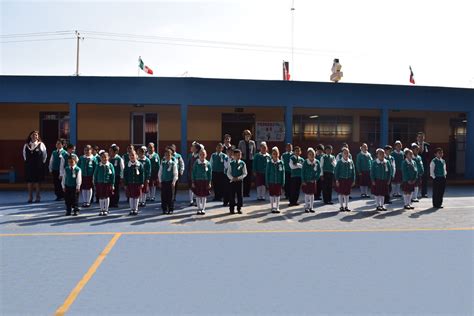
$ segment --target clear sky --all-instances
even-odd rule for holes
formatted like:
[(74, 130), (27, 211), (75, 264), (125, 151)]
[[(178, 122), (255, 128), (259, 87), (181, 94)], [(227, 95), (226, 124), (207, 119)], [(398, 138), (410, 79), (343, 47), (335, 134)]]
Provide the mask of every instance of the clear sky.
[[(292, 63), (291, 50), (291, 0), (139, 1), (0, 1), (0, 74), (37, 75), (74, 75), (77, 45), (72, 30), (84, 30), (80, 56), (80, 74), (95, 76), (136, 76), (138, 55), (155, 71), (154, 76), (179, 76), (186, 72), (193, 77), (272, 79), (280, 80), (282, 76), (282, 60), (289, 60), (292, 80), (313, 81), (328, 81), (333, 58), (340, 58), (344, 74), (343, 82), (409, 84), (409, 65), (412, 65), (417, 85), (474, 87), (474, 18), (474, 0), (429, 1), (413, 0), (383, 1), (379, 0), (339, 1), (295, 0), (294, 23), (294, 58)], [(149, 39), (99, 36), (91, 31), (156, 36)], [(4, 37), (8, 34), (49, 32), (72, 31), (68, 33), (41, 37)], [(274, 48), (238, 45), (233, 50), (221, 42), (235, 42), (244, 44), (277, 46), (282, 48)], [(51, 41), (6, 42), (16, 40), (69, 38)], [(173, 38), (165, 41), (156, 39), (160, 36)], [(211, 44), (201, 41), (214, 41), (219, 43)], [(153, 43), (133, 42), (128, 41), (147, 41)], [(187, 41), (174, 41), (184, 37)], [(172, 41), (181, 45), (170, 45)], [(194, 43), (188, 40), (202, 40)]]

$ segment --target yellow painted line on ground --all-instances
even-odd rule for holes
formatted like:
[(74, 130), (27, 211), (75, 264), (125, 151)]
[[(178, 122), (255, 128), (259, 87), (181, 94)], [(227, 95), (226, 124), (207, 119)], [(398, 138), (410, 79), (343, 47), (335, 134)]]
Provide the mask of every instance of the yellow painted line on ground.
[(86, 284), (87, 284), (106, 257), (122, 234), (120, 233), (115, 233), (113, 237), (107, 245), (99, 255), (86, 273), (71, 292), (62, 305), (56, 310), (55, 315), (57, 316), (61, 316), (65, 314), (76, 299), (79, 294)]
[(226, 230), (204, 231), (166, 231), (144, 232), (137, 231), (135, 232), (81, 232), (73, 233), (75, 232), (55, 233), (24, 233), (0, 234), (0, 237), (40, 236), (72, 236), (95, 235), (118, 235), (116, 234), (125, 235), (191, 235), (234, 234), (243, 234), (288, 233), (340, 233), (363, 232), (406, 232), (429, 231), (473, 231), (474, 227), (456, 227), (452, 228), (387, 228), (365, 229), (325, 229), (303, 230)]

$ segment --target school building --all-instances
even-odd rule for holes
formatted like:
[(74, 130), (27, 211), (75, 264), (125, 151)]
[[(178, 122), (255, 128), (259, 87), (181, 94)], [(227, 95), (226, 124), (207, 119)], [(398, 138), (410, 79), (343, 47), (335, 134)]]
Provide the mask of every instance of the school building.
[(432, 149), (439, 146), (444, 149), (450, 175), (474, 180), (474, 89), (415, 86), (258, 80), (186, 78), (25, 76), (0, 76), (0, 170), (16, 169), (18, 181), (22, 181), (23, 167), (21, 151), (28, 133), (37, 129), (50, 152), (57, 138), (65, 138), (76, 145), (79, 153), (85, 144), (96, 144), (105, 148), (116, 142), (124, 152), (127, 144), (143, 145), (149, 142), (158, 144), (160, 152), (167, 145), (175, 143), (185, 157), (192, 141), (197, 140), (212, 151), (225, 133), (232, 134), (232, 144), (237, 144), (244, 129), (250, 129), (257, 141), (265, 139), (270, 146), (277, 145), (283, 150), (285, 141), (305, 147), (332, 143), (337, 153), (342, 142), (347, 142), (353, 154), (358, 153), (361, 142), (368, 142), (371, 151), (386, 144), (393, 144), (395, 140), (401, 140), (405, 146), (415, 141), (417, 132), (424, 131)]

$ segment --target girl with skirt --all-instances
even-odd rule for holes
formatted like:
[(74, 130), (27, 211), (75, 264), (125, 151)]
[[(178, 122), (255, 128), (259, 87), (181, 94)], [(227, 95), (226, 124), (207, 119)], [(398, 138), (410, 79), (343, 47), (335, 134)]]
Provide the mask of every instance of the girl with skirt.
[(420, 148), (418, 144), (414, 143), (413, 143), (411, 147), (412, 147), (413, 155), (413, 159), (415, 162), (418, 172), (418, 177), (416, 182), (415, 185), (413, 196), (411, 202), (419, 202), (418, 196), (419, 192), (419, 188), (422, 186), (422, 182), (424, 173), (424, 167), (422, 159), (419, 153)]
[(372, 162), (370, 174), (372, 183), (372, 187), (371, 189), (372, 193), (375, 197), (376, 207), (376, 211), (385, 211), (387, 210), (384, 205), (385, 196), (389, 194), (389, 186), (392, 176), (392, 163), (385, 158), (385, 153), (384, 149), (379, 148), (376, 152), (377, 158), (374, 160)]
[(192, 188), (193, 192), (196, 196), (197, 206), (198, 208), (197, 215), (204, 215), (206, 206), (207, 198), (210, 194), (211, 185), (212, 177), (212, 168), (210, 162), (206, 159), (207, 153), (205, 149), (201, 149), (199, 152), (199, 157), (194, 164), (191, 175), (192, 181)]
[(158, 174), (160, 166), (160, 157), (157, 151), (155, 151), (155, 147), (154, 143), (149, 143), (148, 146), (148, 151), (147, 156), (150, 161), (151, 165), (151, 170), (149, 184), (149, 189), (148, 194), (146, 200), (148, 201), (152, 201), (154, 202), (156, 198), (156, 188), (159, 187), (158, 178)]
[(100, 208), (99, 216), (107, 216), (109, 212), (110, 198), (113, 194), (115, 182), (115, 169), (113, 165), (109, 162), (109, 154), (103, 150), (100, 155), (101, 162), (99, 163), (94, 172), (93, 180), (95, 185), (96, 191), (96, 195), (99, 200), (99, 204)]
[(138, 215), (138, 209), (139, 199), (145, 180), (144, 170), (144, 166), (137, 160), (137, 156), (135, 151), (131, 151), (128, 153), (129, 161), (125, 166), (124, 173), (124, 183), (127, 197), (129, 198), (129, 202), (131, 211), (130, 211), (129, 215)]
[(285, 184), (286, 179), (285, 172), (284, 161), (279, 159), (280, 154), (278, 147), (272, 147), (272, 159), (267, 163), (266, 167), (265, 178), (265, 182), (268, 188), (269, 192), (271, 207), (271, 213), (280, 213), (279, 206), (280, 201), (280, 197), (282, 193), (282, 188)]
[(149, 190), (149, 185), (151, 174), (151, 164), (150, 159), (146, 158), (146, 153), (147, 149), (146, 146), (141, 146), (137, 151), (138, 156), (137, 160), (143, 165), (144, 171), (144, 184), (142, 188), (139, 200), (139, 207), (143, 207), (146, 206), (146, 197)]
[(43, 180), (44, 182), (45, 166), (47, 158), (47, 153), (46, 148), (39, 135), (39, 131), (32, 131), (29, 135), (23, 148), (23, 155), (25, 166), (25, 176), (27, 184), (29, 198), (28, 199), (28, 203), (33, 203), (33, 185), (35, 186), (36, 192), (36, 197), (34, 202), (36, 203), (40, 202), (40, 184)]
[(363, 143), (361, 147), (361, 152), (357, 155), (356, 162), (356, 168), (359, 179), (359, 184), (361, 193), (361, 197), (364, 198), (369, 197), (368, 190), (371, 183), (370, 174), (370, 167), (373, 159), (371, 155), (368, 151), (368, 147), (366, 143)]
[(402, 173), (401, 167), (402, 163), (403, 162), (405, 157), (404, 153), (402, 149), (402, 142), (397, 140), (395, 143), (395, 148), (391, 155), (392, 156), (395, 163), (395, 173), (392, 183), (393, 181), (393, 197), (401, 197), (401, 193)]
[(314, 198), (317, 188), (317, 181), (319, 180), (321, 173), (321, 169), (319, 161), (315, 157), (315, 150), (311, 147), (307, 149), (307, 159), (304, 161), (302, 169), (302, 190), (305, 195), (305, 212), (307, 213), (311, 212), (314, 213), (315, 211), (313, 210)]
[(414, 190), (418, 177), (418, 171), (417, 166), (413, 158), (413, 152), (409, 149), (405, 149), (405, 160), (401, 163), (402, 175), (402, 181), (403, 179), (402, 185), (404, 204), (404, 209), (415, 209), (411, 204), (412, 198)]
[(82, 207), (90, 207), (92, 198), (93, 180), (94, 171), (95, 171), (97, 163), (96, 160), (92, 154), (92, 145), (86, 145), (84, 149), (84, 155), (80, 157), (78, 165), (82, 172), (82, 177), (81, 192), (83, 203)]
[(338, 194), (340, 205), (340, 211), (350, 212), (351, 211), (348, 207), (349, 198), (351, 190), (355, 183), (355, 168), (354, 164), (352, 160), (349, 156), (349, 150), (346, 146), (342, 151), (342, 155), (341, 159), (337, 163), (335, 169), (336, 191)]
[(269, 154), (267, 153), (268, 149), (266, 142), (262, 141), (260, 144), (260, 152), (254, 155), (254, 160), (253, 158), (252, 166), (256, 180), (256, 184), (257, 198), (258, 201), (264, 201), (265, 199), (266, 188), (265, 181), (265, 177), (266, 167), (271, 158)]
[(192, 172), (195, 161), (199, 159), (199, 153), (202, 148), (200, 144), (195, 141), (194, 141), (191, 146), (190, 150), (190, 154), (188, 158), (187, 172), (188, 188), (190, 204), (188, 205), (192, 206), (196, 206), (194, 192), (193, 194), (192, 183)]

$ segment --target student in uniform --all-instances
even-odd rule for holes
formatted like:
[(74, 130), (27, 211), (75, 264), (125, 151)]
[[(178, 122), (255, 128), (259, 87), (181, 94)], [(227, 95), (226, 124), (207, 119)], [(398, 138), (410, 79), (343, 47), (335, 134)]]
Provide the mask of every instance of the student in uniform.
[(93, 178), (96, 189), (96, 195), (99, 200), (99, 204), (100, 208), (99, 216), (107, 216), (109, 213), (110, 198), (113, 194), (114, 189), (115, 185), (115, 169), (113, 165), (109, 162), (109, 155), (106, 151), (101, 151), (100, 157), (101, 161), (97, 166), (94, 172), (94, 176)]
[(196, 196), (198, 210), (196, 215), (204, 215), (206, 206), (207, 198), (210, 194), (210, 190), (212, 186), (212, 168), (210, 162), (206, 159), (207, 153), (204, 148), (198, 152), (199, 157), (196, 161), (193, 166), (192, 175), (192, 186), (193, 192)]
[[(172, 150), (172, 158), (176, 160), (178, 169), (178, 179), (177, 183), (179, 183), (184, 174), (185, 168), (185, 164), (181, 154), (176, 151), (176, 146), (177, 145), (173, 144), (168, 147)], [(173, 201), (176, 202), (177, 191), (178, 185), (175, 185), (174, 188)]]
[(359, 180), (359, 184), (362, 198), (369, 198), (368, 189), (371, 184), (370, 173), (370, 167), (372, 163), (372, 156), (368, 151), (368, 147), (366, 143), (363, 143), (360, 149), (362, 150), (358, 154), (356, 160), (356, 168)]
[(331, 145), (326, 145), (325, 148), (325, 153), (321, 159), (321, 168), (323, 175), (321, 179), (323, 188), (322, 187), (323, 200), (324, 204), (333, 204), (332, 199), (332, 193), (334, 173), (334, 169), (336, 165), (336, 160), (332, 153), (332, 149), (333, 149)]
[(90, 207), (91, 205), (92, 194), (93, 182), (93, 176), (95, 169), (97, 165), (96, 161), (92, 153), (92, 145), (86, 145), (84, 149), (84, 155), (80, 157), (78, 165), (82, 172), (82, 179), (81, 192), (83, 203), (82, 207)]
[(266, 167), (265, 176), (265, 182), (267, 187), (268, 187), (270, 199), (271, 209), (271, 213), (280, 213), (279, 207), (282, 188), (285, 183), (285, 171), (284, 162), (278, 158), (280, 155), (278, 147), (273, 147), (272, 150), (271, 160), (267, 163)]
[(233, 146), (231, 143), (231, 136), (229, 134), (225, 134), (224, 136), (224, 140), (223, 149), (225, 152)]
[[(337, 154), (335, 158), (336, 158), (336, 164), (341, 158), (342, 160), (343, 152), (344, 148), (350, 149), (349, 148), (348, 144), (344, 142), (345, 143), (342, 143), (341, 151)], [(349, 157), (352, 161), (352, 156), (349, 151)]]
[(117, 208), (120, 198), (120, 184), (123, 178), (123, 173), (125, 166), (124, 161), (119, 154), (120, 147), (115, 144), (112, 144), (109, 149), (109, 158), (110, 156), (109, 162), (113, 165), (115, 178), (114, 183), (114, 189), (110, 198), (110, 207)]
[(72, 155), (67, 158), (68, 167), (65, 167), (61, 183), (64, 194), (66, 207), (66, 216), (72, 215), (76, 217), (79, 213), (78, 204), (78, 199), (82, 181), (82, 174), (81, 170), (77, 165), (77, 156), (72, 156)]
[(160, 157), (157, 151), (155, 151), (155, 144), (153, 143), (149, 143), (147, 149), (148, 149), (147, 156), (150, 161), (151, 167), (150, 180), (149, 185), (149, 189), (148, 194), (146, 200), (149, 201), (153, 201), (154, 203), (156, 196), (156, 188), (159, 187), (158, 182), (158, 175), (160, 164)]
[(340, 211), (350, 212), (351, 211), (348, 207), (349, 197), (351, 192), (351, 188), (355, 185), (355, 167), (353, 162), (350, 156), (349, 149), (345, 147), (342, 152), (342, 157), (337, 163), (334, 171), (334, 175), (336, 182), (336, 192), (338, 193), (338, 197), (340, 205)]
[(61, 183), (60, 173), (61, 157), (65, 158), (66, 154), (66, 150), (63, 148), (65, 144), (63, 139), (58, 139), (56, 142), (56, 149), (51, 153), (51, 157), (49, 163), (49, 172), (52, 174), (55, 193), (56, 197), (56, 201), (60, 201), (64, 199), (64, 194)]
[(401, 189), (400, 191), (402, 180), (402, 174), (401, 165), (405, 157), (404, 153), (402, 149), (402, 145), (401, 141), (397, 140), (395, 143), (395, 149), (391, 154), (394, 160), (395, 164), (395, 175), (392, 181), (393, 193), (393, 197), (401, 197)]
[(286, 150), (282, 155), (282, 159), (284, 163), (285, 171), (285, 182), (284, 187), (285, 199), (289, 199), (290, 191), (291, 170), (289, 165), (290, 157), (294, 154), (293, 151), (293, 146), (291, 143), (287, 143), (286, 146)]
[(263, 140), (260, 144), (260, 152), (255, 154), (252, 163), (252, 168), (254, 173), (256, 186), (257, 196), (257, 201), (264, 201), (265, 199), (266, 192), (265, 175), (267, 163), (270, 161), (271, 157), (268, 153), (268, 146)]
[[(321, 178), (322, 176), (322, 172), (321, 170), (321, 174), (316, 184), (316, 191), (314, 197), (315, 200), (321, 200), (322, 186), (322, 182)], [(318, 160), (319, 164), (321, 164), (321, 160), (324, 154), (324, 145), (322, 144), (320, 144), (316, 146), (316, 152), (315, 159)]]
[(294, 153), (291, 157), (289, 162), (289, 166), (291, 170), (290, 187), (289, 206), (295, 206), (299, 205), (298, 201), (300, 193), (301, 183), (301, 170), (303, 166), (304, 158), (300, 157), (301, 153), (301, 148), (298, 146), (294, 146)]
[[(235, 149), (233, 155), (233, 160), (229, 164), (227, 171), (227, 176), (230, 181), (230, 204), (229, 202), (230, 213), (234, 215), (235, 206), (237, 206), (237, 213), (242, 214), (241, 209), (243, 205), (243, 180), (247, 175), (247, 170), (245, 162), (241, 160), (242, 154), (239, 149)], [(237, 204), (235, 199), (237, 198)]]
[(161, 186), (161, 206), (163, 214), (172, 214), (174, 211), (174, 188), (178, 179), (178, 161), (172, 158), (173, 152), (169, 147), (165, 151), (163, 157), (165, 158), (161, 161), (160, 168), (158, 174), (158, 185)]
[(226, 155), (223, 151), (223, 143), (218, 143), (216, 147), (216, 151), (211, 155), (210, 162), (212, 170), (212, 185), (214, 192), (214, 201), (222, 201), (223, 197), (223, 187), (227, 177), (225, 176), (224, 171), (224, 164), (226, 159)]
[(139, 201), (141, 194), (145, 181), (145, 173), (143, 164), (137, 160), (137, 155), (135, 151), (130, 151), (128, 154), (129, 162), (125, 165), (124, 174), (124, 183), (127, 196), (129, 199), (130, 208), (131, 210), (129, 214), (133, 216), (138, 215)]
[(434, 208), (443, 208), (442, 203), (443, 205), (443, 198), (445, 190), (446, 184), (446, 177), (447, 173), (445, 160), (443, 158), (443, 148), (436, 148), (434, 152), (435, 156), (432, 160), (430, 164), (430, 175), (433, 180), (432, 202)]
[(416, 142), (419, 146), (419, 156), (420, 156), (422, 160), (424, 173), (422, 177), (421, 191), (421, 196), (424, 198), (428, 198), (427, 192), (427, 187), (429, 176), (429, 164), (430, 148), (430, 144), (427, 142), (425, 142), (425, 133), (423, 132), (418, 132), (417, 135), (417, 140)]
[(144, 182), (139, 200), (139, 207), (145, 207), (146, 205), (146, 197), (149, 190), (149, 186), (151, 174), (151, 164), (150, 159), (146, 158), (146, 153), (147, 149), (144, 145), (137, 150), (138, 157), (137, 160), (143, 165), (144, 171)]
[(223, 206), (225, 207), (229, 206), (229, 202), (231, 193), (231, 187), (230, 182), (227, 176), (227, 171), (229, 168), (230, 164), (233, 160), (233, 152), (237, 149), (233, 145), (227, 149), (226, 156), (224, 160), (224, 175), (225, 177), (223, 181), (223, 187), (222, 191), (223, 197)]
[(384, 211), (388, 210), (384, 206), (384, 201), (386, 197), (389, 193), (389, 185), (392, 178), (393, 172), (393, 165), (389, 160), (385, 159), (391, 155), (386, 155), (386, 151), (384, 149), (378, 148), (376, 152), (377, 158), (372, 161), (370, 172), (371, 179), (372, 185), (371, 191), (375, 198), (376, 206), (376, 211)]
[(418, 171), (416, 163), (413, 159), (413, 151), (407, 148), (404, 150), (405, 158), (401, 165), (402, 175), (402, 185), (404, 204), (404, 208), (409, 210), (414, 208), (411, 204), (414, 188), (416, 184), (418, 177)]
[(419, 153), (420, 148), (418, 144), (414, 143), (412, 143), (413, 159), (415, 162), (417, 167), (418, 173), (418, 178), (415, 184), (414, 192), (413, 195), (412, 202), (419, 202), (419, 192), (420, 186), (422, 186), (423, 177), (425, 172), (423, 162), (421, 157)]
[(384, 199), (384, 204), (392, 204), (391, 200), (390, 199), (390, 194), (392, 190), (392, 180), (394, 179), (396, 171), (396, 166), (394, 157), (391, 155), (393, 148), (389, 145), (384, 146), (385, 158), (389, 163), (391, 168), (391, 178), (389, 182), (388, 188), (388, 192)]
[[(101, 150), (99, 146), (95, 145), (93, 145), (92, 148), (92, 154), (96, 162), (96, 166), (97, 165), (101, 162), (101, 158), (100, 156), (103, 151), (104, 153), (104, 150)], [(92, 192), (91, 201), (94, 201), (95, 198), (95, 203), (99, 204), (99, 199), (96, 195), (95, 188), (94, 184), (92, 187)]]
[(302, 178), (302, 190), (305, 195), (305, 213), (315, 212), (313, 209), (314, 201), (314, 197), (317, 187), (317, 182), (319, 179), (321, 174), (321, 170), (319, 161), (315, 157), (316, 153), (314, 149), (310, 147), (307, 150), (307, 158), (304, 162), (301, 170)]
[(187, 171), (188, 181), (188, 190), (190, 203), (188, 204), (191, 206), (197, 206), (195, 199), (195, 198), (192, 187), (192, 172), (195, 161), (199, 159), (199, 153), (202, 148), (200, 144), (198, 142), (194, 141), (191, 146), (190, 149), (190, 153), (188, 159)]
[(68, 158), (70, 157), (74, 157), (76, 161), (76, 165), (79, 160), (79, 158), (75, 153), (75, 145), (74, 145), (70, 143), (66, 145), (66, 154), (65, 152), (64, 156), (60, 156), (60, 165), (59, 176), (61, 180), (64, 175), (64, 171), (65, 169), (68, 165)]

